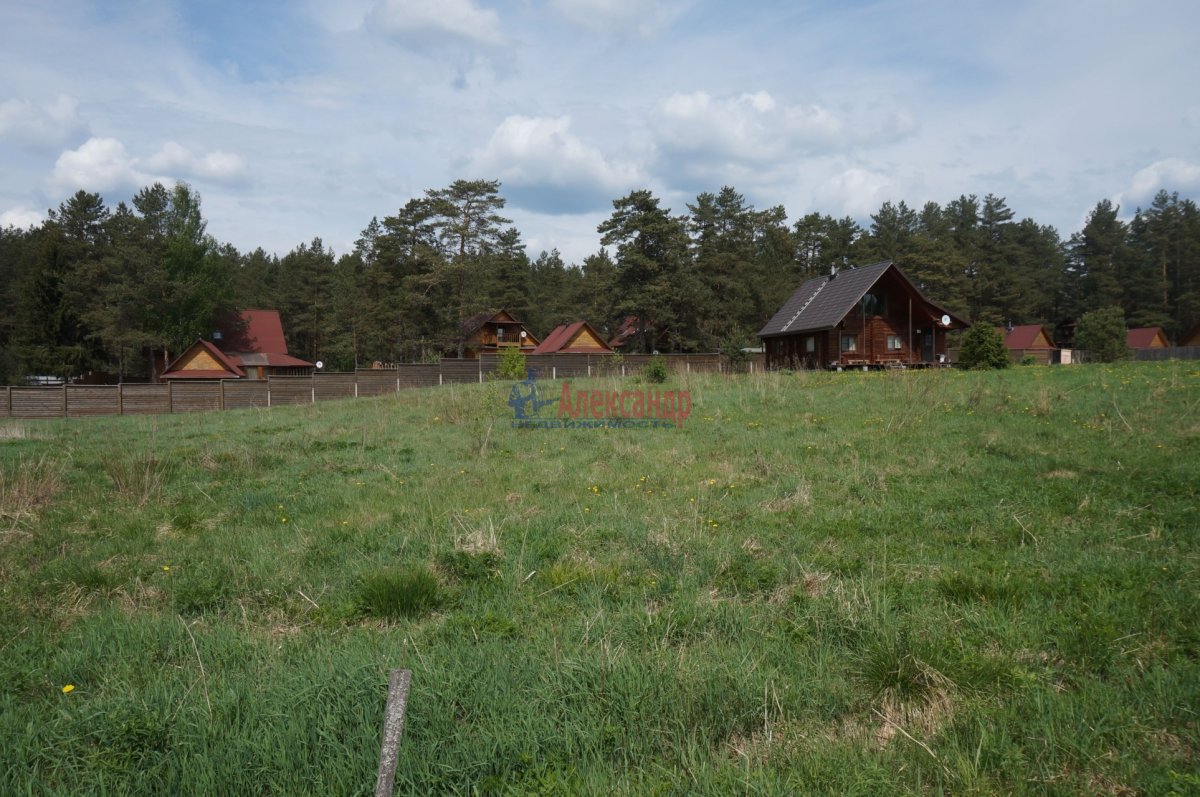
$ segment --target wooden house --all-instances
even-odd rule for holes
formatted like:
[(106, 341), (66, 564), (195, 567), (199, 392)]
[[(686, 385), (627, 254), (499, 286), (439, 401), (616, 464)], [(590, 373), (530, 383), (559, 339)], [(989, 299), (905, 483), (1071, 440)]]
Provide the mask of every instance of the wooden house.
[(670, 341), (666, 331), (658, 329), (655, 324), (646, 322), (636, 316), (626, 316), (618, 325), (615, 332), (607, 341), (608, 345), (614, 352), (637, 353), (656, 353), (660, 350), (668, 350)]
[(533, 350), (532, 354), (614, 354), (613, 350), (601, 335), (586, 321), (579, 321), (558, 326)]
[(1169, 343), (1161, 327), (1133, 328), (1127, 331), (1127, 346), (1131, 349), (1139, 349), (1162, 348), (1168, 347)]
[(210, 340), (199, 339), (171, 362), (161, 376), (163, 380), (184, 379), (262, 379), (272, 376), (309, 375), (315, 369), (314, 364), (288, 354), (281, 320), (277, 310), (252, 309), (242, 311), (219, 323)]
[(479, 313), (464, 322), (460, 331), (462, 339), (462, 349), (464, 357), (476, 358), (483, 354), (499, 354), (503, 348), (518, 347), (522, 353), (531, 354), (540, 342), (524, 324), (506, 311)]
[(1008, 350), (1010, 358), (1014, 363), (1020, 363), (1027, 357), (1032, 357), (1040, 364), (1049, 364), (1055, 361), (1058, 348), (1054, 343), (1050, 332), (1046, 326), (1034, 324), (1014, 326), (1010, 328), (998, 327), (997, 329), (1004, 337), (1005, 346)]
[(791, 368), (870, 367), (930, 364), (945, 361), (947, 332), (965, 328), (968, 324), (926, 297), (891, 260), (856, 268), (850, 268), (808, 280), (799, 287), (757, 335), (763, 340), (767, 369)]

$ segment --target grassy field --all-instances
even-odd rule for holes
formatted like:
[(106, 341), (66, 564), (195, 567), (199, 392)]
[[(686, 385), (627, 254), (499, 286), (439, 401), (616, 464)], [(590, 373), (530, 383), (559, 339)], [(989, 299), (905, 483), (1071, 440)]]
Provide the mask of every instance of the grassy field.
[[(1200, 364), (1161, 363), (1021, 369), (1000, 373), (807, 374), (676, 378), (692, 394), (693, 413), (681, 430), (513, 430), (502, 385), (449, 387), (270, 411), (0, 424), (0, 794), (335, 795), (373, 792), (389, 667), (414, 670), (396, 793), (498, 795), (954, 794), (1177, 795), (1200, 794)], [(594, 380), (575, 387), (612, 388), (616, 380)]]

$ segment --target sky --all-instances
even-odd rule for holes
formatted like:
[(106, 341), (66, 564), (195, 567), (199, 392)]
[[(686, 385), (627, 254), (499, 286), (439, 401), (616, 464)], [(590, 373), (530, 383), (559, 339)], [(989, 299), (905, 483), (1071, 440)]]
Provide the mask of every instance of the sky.
[(701, 193), (732, 186), (758, 209), (782, 205), (793, 222), (809, 212), (854, 217), (866, 226), (884, 201), (944, 204), (962, 195), (1001, 195), (1018, 217), (1055, 226), (1064, 238), (1079, 230), (1098, 201), (1109, 198), (1128, 216), (1163, 189), (1200, 199), (1200, 2), (1173, 0), (1144, 4), (1099, 0), (901, 1), (498, 0), (6, 0), (0, 7), (0, 226), (36, 224), (80, 188), (100, 193), (111, 207), (154, 182), (186, 181), (200, 193), (209, 234), (246, 252), (261, 247), (280, 256), (317, 237), (339, 254), (349, 251), (372, 218), (393, 215), (410, 199), (459, 179), (496, 179), (531, 257), (555, 248), (572, 264), (600, 249), (597, 225), (611, 214), (613, 199), (647, 188), (678, 215)]

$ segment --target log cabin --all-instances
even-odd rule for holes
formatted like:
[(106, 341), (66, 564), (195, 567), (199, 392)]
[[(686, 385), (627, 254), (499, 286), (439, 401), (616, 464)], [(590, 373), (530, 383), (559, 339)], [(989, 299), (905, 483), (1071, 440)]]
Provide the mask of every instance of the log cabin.
[(757, 334), (763, 343), (767, 369), (801, 369), (858, 367), (899, 367), (928, 365), (945, 362), (947, 332), (965, 328), (967, 324), (945, 308), (928, 299), (892, 260), (834, 272), (805, 281)]
[(498, 354), (503, 348), (518, 347), (523, 354), (531, 354), (540, 342), (524, 324), (509, 313), (502, 310), (498, 312), (489, 311), (476, 314), (463, 323), (460, 332), (462, 339), (462, 350), (464, 358), (477, 358), (482, 354)]

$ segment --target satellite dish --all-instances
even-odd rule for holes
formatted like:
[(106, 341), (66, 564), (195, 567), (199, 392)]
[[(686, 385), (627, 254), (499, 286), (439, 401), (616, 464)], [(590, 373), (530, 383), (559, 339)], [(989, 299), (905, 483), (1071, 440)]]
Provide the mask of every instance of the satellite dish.
[(940, 321), (943, 326), (949, 326), (951, 322), (951, 317), (947, 314), (942, 314)]
[(315, 365), (318, 370), (323, 368), (324, 363), (322, 361), (318, 360), (315, 364)]
[(520, 333), (520, 337), (523, 338), (527, 337), (527, 332), (523, 330)]

